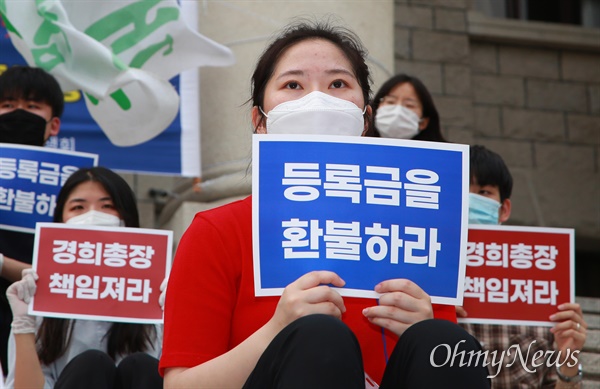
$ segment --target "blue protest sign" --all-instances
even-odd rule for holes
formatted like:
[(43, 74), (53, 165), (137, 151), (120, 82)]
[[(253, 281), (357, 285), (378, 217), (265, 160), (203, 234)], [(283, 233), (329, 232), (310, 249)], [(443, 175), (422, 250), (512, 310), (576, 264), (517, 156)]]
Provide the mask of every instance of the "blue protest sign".
[(253, 232), (255, 292), (258, 296), (279, 295), (288, 284), (311, 270), (328, 270), (336, 272), (346, 281), (345, 287), (338, 289), (342, 295), (373, 298), (379, 295), (373, 291), (376, 284), (387, 279), (406, 278), (415, 282), (430, 295), (434, 303), (461, 304), (465, 269), (464, 256), (466, 244), (468, 204), (468, 167), (469, 151), (467, 145), (374, 138), (333, 136), (253, 135)]
[(0, 229), (34, 233), (37, 222), (52, 222), (58, 194), (62, 186), (69, 176), (80, 168), (96, 166), (98, 162), (98, 156), (94, 154), (66, 151), (46, 148), (0, 143)]

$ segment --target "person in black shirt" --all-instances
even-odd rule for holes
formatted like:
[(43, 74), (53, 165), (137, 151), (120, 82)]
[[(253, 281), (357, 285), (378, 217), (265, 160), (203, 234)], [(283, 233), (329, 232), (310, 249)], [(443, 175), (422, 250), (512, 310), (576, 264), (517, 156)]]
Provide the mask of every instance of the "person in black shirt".
[[(0, 143), (19, 144), (42, 147), (48, 138), (59, 133), (61, 122), (60, 118), (64, 109), (64, 96), (60, 86), (54, 77), (42, 69), (28, 66), (12, 66), (0, 75)], [(20, 279), (22, 270), (31, 266), (34, 242), (34, 234), (1, 229), (0, 226), (0, 358), (3, 372), (7, 374), (7, 344), (12, 318), (12, 313), (6, 298), (6, 290), (11, 283)]]

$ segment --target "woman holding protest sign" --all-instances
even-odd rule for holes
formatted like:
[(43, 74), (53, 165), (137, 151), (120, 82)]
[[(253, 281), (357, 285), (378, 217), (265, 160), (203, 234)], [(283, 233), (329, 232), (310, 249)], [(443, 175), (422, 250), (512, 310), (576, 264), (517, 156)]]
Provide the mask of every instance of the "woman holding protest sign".
[(416, 77), (405, 74), (397, 74), (386, 81), (376, 93), (371, 104), (374, 117), (374, 126), (367, 136), (390, 138), (420, 140), (444, 142), (446, 141), (441, 132), (439, 115), (431, 94), (421, 80)]
[[(158, 374), (157, 366), (161, 348), (162, 329), (155, 325), (135, 324), (49, 318), (40, 319), (27, 314), (27, 305), (35, 293), (37, 276), (32, 268), (23, 271), (23, 278), (9, 287), (7, 294), (13, 313), (12, 331), (9, 346), (9, 369), (5, 386), (19, 388), (111, 388), (115, 387), (138, 388), (162, 388), (162, 379)], [(134, 193), (120, 176), (106, 168), (94, 167), (81, 169), (72, 174), (65, 183), (58, 196), (54, 216), (54, 222), (78, 225), (87, 225), (139, 227), (139, 217)]]
[[(407, 279), (394, 279), (381, 282), (374, 289), (382, 296), (377, 300), (342, 297), (333, 287), (344, 287), (344, 279), (331, 271), (316, 271), (306, 274), (287, 286), (280, 297), (255, 297), (252, 251), (252, 220), (251, 197), (197, 215), (180, 242), (170, 277), (169, 293), (165, 307), (165, 335), (159, 371), (164, 374), (166, 387), (234, 387), (257, 388), (274, 387), (297, 388), (317, 387), (362, 388), (371, 381), (365, 378), (365, 372), (384, 387), (436, 387), (450, 383), (462, 387), (488, 387), (487, 370), (481, 367), (432, 367), (432, 360), (437, 366), (438, 356), (432, 356), (435, 347), (444, 344), (456, 345), (459, 350), (479, 350), (477, 342), (455, 324), (454, 307), (431, 306), (430, 298), (419, 286)], [(256, 133), (337, 134), (360, 136), (371, 127), (371, 109), (367, 105), (370, 93), (369, 70), (365, 62), (365, 53), (356, 37), (349, 31), (322, 23), (298, 23), (287, 28), (273, 41), (260, 58), (252, 78), (252, 122)], [(449, 320), (430, 320), (435, 317)]]

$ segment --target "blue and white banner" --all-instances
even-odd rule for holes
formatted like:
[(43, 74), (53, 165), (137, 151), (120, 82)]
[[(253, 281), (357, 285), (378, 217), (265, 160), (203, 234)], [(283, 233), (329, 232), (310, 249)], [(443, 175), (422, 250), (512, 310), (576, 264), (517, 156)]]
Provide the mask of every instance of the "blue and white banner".
[(67, 104), (59, 137), (51, 140), (49, 146), (101, 154), (103, 165), (119, 171), (194, 176), (200, 175), (198, 66), (227, 66), (235, 61), (229, 49), (197, 33), (194, 29), (198, 11), (196, 2), (179, 2), (175, 0), (119, 1), (4, 0), (0, 2), (0, 11), (4, 23), (0, 33), (0, 67), (26, 63), (43, 68), (55, 75), (66, 93)]
[(64, 183), (72, 173), (83, 167), (98, 166), (98, 156), (94, 154), (64, 151), (38, 147), (0, 143), (0, 229), (34, 233), (37, 222), (52, 222), (58, 194)]
[(383, 280), (401, 278), (411, 279), (431, 296), (433, 303), (461, 304), (464, 281), (468, 210), (469, 154), (468, 145), (444, 143), (406, 141), (393, 139), (334, 136), (253, 135), (253, 232), (255, 291), (257, 296), (280, 295), (285, 287), (307, 272), (315, 270), (333, 270), (346, 281), (345, 287), (337, 290), (344, 296), (378, 298), (373, 287)]

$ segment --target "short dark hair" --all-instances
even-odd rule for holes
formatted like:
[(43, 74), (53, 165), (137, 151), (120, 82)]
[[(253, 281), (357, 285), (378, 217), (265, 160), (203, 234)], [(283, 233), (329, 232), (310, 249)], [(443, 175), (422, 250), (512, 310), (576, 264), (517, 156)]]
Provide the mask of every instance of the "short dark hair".
[(0, 101), (23, 99), (43, 102), (49, 105), (52, 110), (52, 116), (60, 118), (64, 110), (64, 95), (60, 86), (56, 79), (51, 74), (40, 68), (16, 65), (9, 68), (0, 75)]
[[(387, 80), (380, 88), (375, 95), (371, 104), (373, 111), (373, 117), (375, 117), (382, 98), (388, 95), (392, 89), (398, 85), (405, 83), (409, 83), (413, 86), (423, 108), (423, 117), (429, 119), (427, 127), (418, 133), (413, 139), (420, 140), (446, 142), (441, 132), (440, 121), (439, 115), (430, 92), (419, 78), (409, 75), (401, 73), (394, 76)], [(367, 133), (367, 136), (379, 137), (380, 135), (375, 125), (372, 132)]]
[(124, 179), (116, 173), (109, 169), (102, 167), (93, 167), (91, 168), (82, 168), (74, 172), (67, 180), (61, 189), (58, 195), (54, 214), (54, 222), (63, 222), (62, 216), (67, 199), (73, 190), (78, 186), (83, 183), (91, 181), (100, 183), (110, 196), (117, 211), (127, 227), (140, 227), (139, 216), (135, 195), (132, 190)]
[[(299, 20), (283, 29), (264, 51), (258, 61), (251, 80), (251, 101), (254, 106), (263, 107), (265, 86), (272, 76), (279, 59), (286, 50), (296, 44), (305, 40), (318, 39), (326, 40), (337, 46), (344, 54), (352, 66), (355, 76), (361, 88), (365, 104), (369, 103), (371, 92), (371, 77), (369, 69), (366, 63), (367, 52), (357, 35), (346, 28), (332, 25), (328, 22)], [(372, 119), (368, 118), (369, 128)]]
[(507, 166), (501, 156), (481, 145), (474, 145), (470, 147), (470, 179), (471, 183), (475, 183), (481, 186), (489, 185), (498, 187), (500, 194), (500, 198), (501, 202), (510, 198), (512, 192), (513, 182), (512, 176)]

